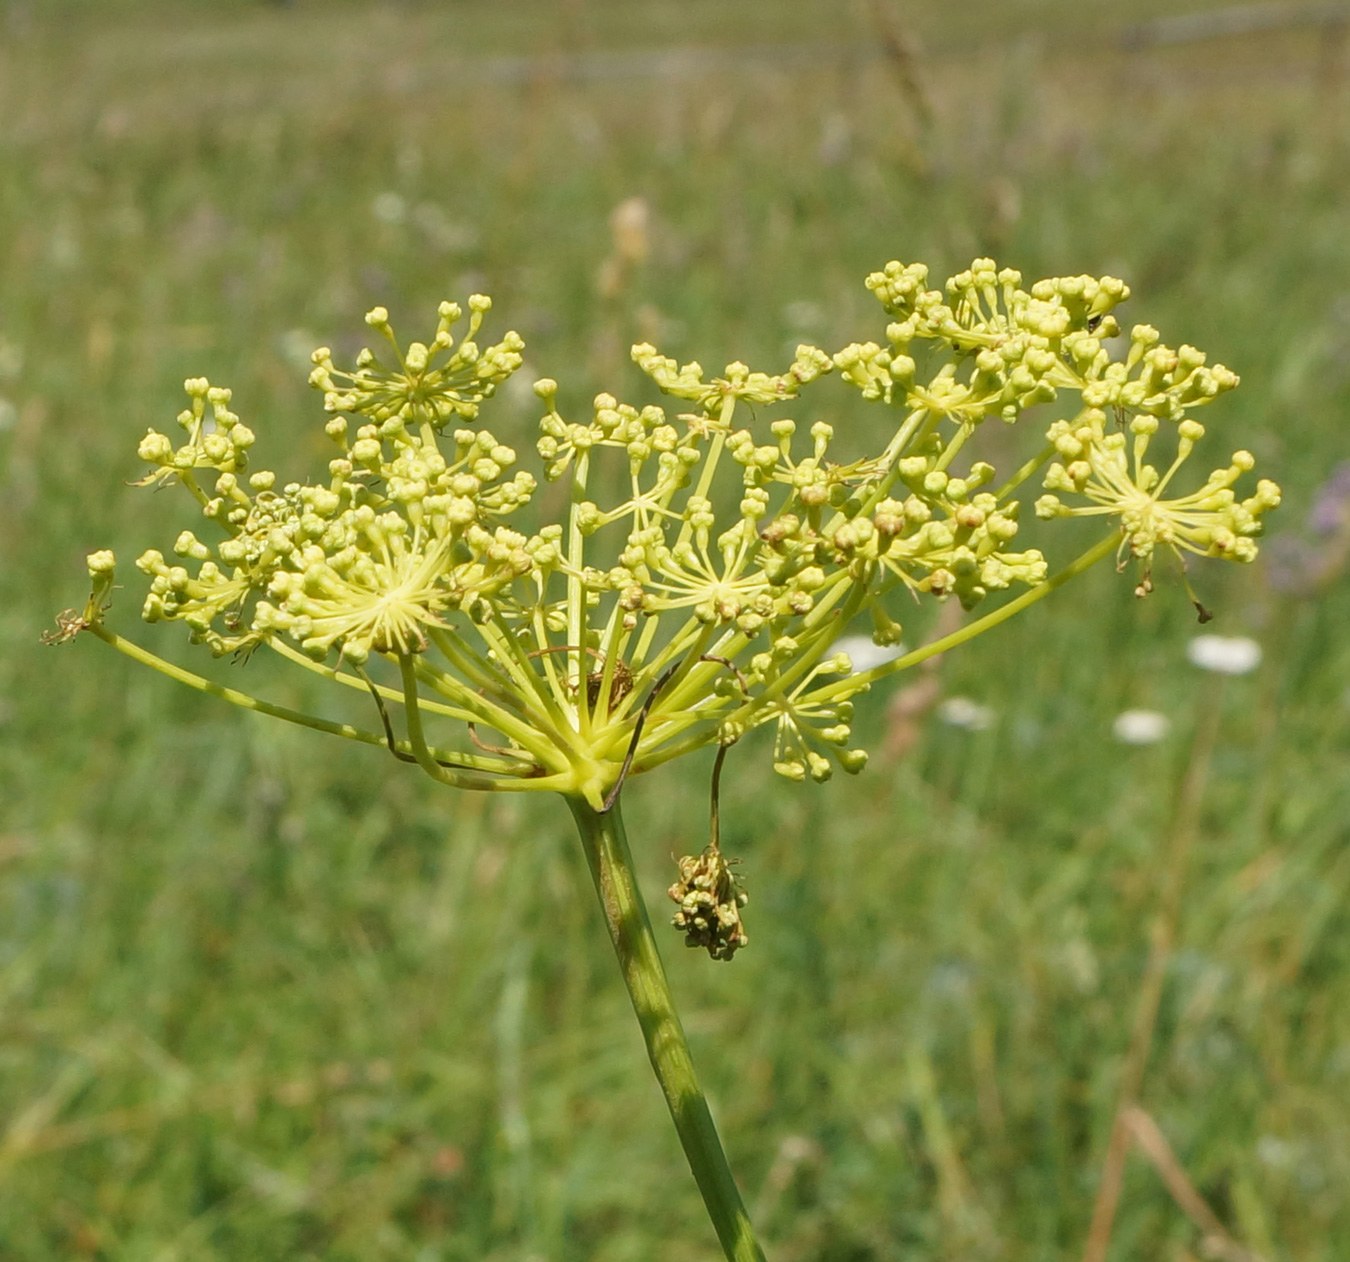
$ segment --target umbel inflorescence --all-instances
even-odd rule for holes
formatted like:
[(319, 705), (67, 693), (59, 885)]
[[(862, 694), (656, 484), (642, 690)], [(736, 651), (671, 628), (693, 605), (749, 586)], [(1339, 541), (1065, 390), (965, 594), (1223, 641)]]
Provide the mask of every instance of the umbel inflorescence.
[[(323, 477), (287, 482), (250, 464), (255, 435), (230, 409), (230, 391), (191, 379), (177, 438), (151, 429), (138, 445), (148, 485), (181, 484), (196, 501), (200, 522), (136, 563), (149, 580), (144, 619), (180, 622), (215, 654), (245, 657), (261, 646), (373, 697), (383, 732), (325, 723), (210, 685), (227, 699), (388, 747), (445, 784), (478, 789), (556, 790), (603, 810), (626, 774), (643, 773), (681, 754), (772, 724), (774, 769), (793, 780), (861, 770), (867, 756), (850, 737), (851, 698), (920, 654), (860, 672), (833, 646), (855, 619), (867, 618), (878, 644), (898, 642), (901, 616), (915, 598), (956, 599), (968, 610), (1007, 588), (1023, 594), (957, 635), (991, 624), (1108, 554), (1139, 561), (1142, 593), (1156, 551), (1251, 561), (1263, 514), (1280, 500), (1269, 480), (1241, 499), (1233, 487), (1254, 461), (1242, 450), (1196, 489), (1179, 490), (1180, 471), (1204, 431), (1194, 414), (1239, 381), (1192, 347), (1169, 348), (1147, 324), (1123, 330), (1111, 312), (1129, 293), (1120, 280), (1079, 276), (1023, 285), (1019, 274), (983, 259), (934, 290), (923, 266), (892, 263), (866, 280), (890, 319), (879, 342), (855, 343), (832, 355), (805, 345), (785, 372), (770, 375), (733, 362), (718, 377), (636, 345), (632, 359), (674, 405), (637, 407), (602, 393), (587, 417), (564, 417), (552, 379), (534, 384), (543, 408), (535, 473), (481, 422), (496, 389), (521, 365), (521, 338), (478, 344), (489, 299), (475, 295), (460, 339), (461, 308), (443, 302), (432, 340), (400, 345), (382, 307), (365, 317), (382, 344), (342, 370), (326, 348), (315, 352), (311, 383), (323, 393), (333, 454)], [(834, 427), (813, 416), (807, 396), (832, 374), (888, 415), (886, 443), (870, 455), (837, 459)], [(1042, 489), (1033, 509), (1040, 518), (1108, 517), (1111, 533), (1053, 578), (1041, 550), (1019, 547), (1022, 495)], [(201, 687), (103, 625), (115, 558), (101, 551), (88, 559), (95, 590), (84, 613), (63, 615), (64, 635), (85, 629)], [(969, 454), (982, 425), (1034, 427), (1022, 464), (1002, 472)], [(543, 481), (566, 485), (560, 520), (526, 526)]]
[[(342, 370), (326, 348), (315, 352), (311, 383), (323, 392), (333, 453), (324, 477), (289, 482), (249, 465), (255, 435), (230, 409), (230, 391), (191, 379), (177, 439), (151, 429), (139, 443), (148, 485), (181, 484), (196, 501), (200, 522), (136, 562), (149, 581), (144, 619), (185, 624), (193, 641), (242, 661), (263, 647), (367, 698), (379, 731), (287, 709), (182, 669), (112, 631), (104, 621), (116, 574), (111, 551), (87, 558), (94, 589), (84, 609), (60, 615), (56, 642), (85, 631), (178, 680), (242, 706), (387, 749), (449, 787), (559, 791), (568, 800), (648, 1053), (726, 1258), (764, 1262), (694, 1070), (639, 888), (618, 805), (624, 778), (714, 744), (709, 846), (678, 862), (675, 923), (689, 943), (724, 961), (745, 945), (744, 892), (718, 841), (718, 783), (729, 748), (757, 726), (774, 726), (773, 767), (794, 781), (861, 769), (867, 757), (850, 733), (852, 699), (877, 680), (990, 629), (1114, 552), (1120, 568), (1137, 563), (1143, 596), (1157, 551), (1251, 561), (1263, 514), (1280, 500), (1271, 481), (1240, 499), (1234, 487), (1254, 461), (1241, 450), (1196, 489), (1181, 489), (1181, 471), (1203, 433), (1196, 412), (1238, 381), (1191, 346), (1173, 350), (1146, 324), (1123, 332), (1112, 312), (1129, 291), (1114, 278), (1061, 277), (1023, 288), (1019, 274), (980, 260), (934, 291), (922, 266), (893, 263), (867, 280), (890, 318), (881, 341), (851, 344), (833, 355), (802, 345), (785, 373), (767, 375), (735, 362), (713, 378), (640, 344), (632, 358), (674, 406), (632, 406), (602, 393), (587, 417), (564, 417), (552, 379), (534, 385), (543, 406), (535, 474), (479, 420), (499, 386), (522, 365), (519, 336), (479, 346), (488, 299), (471, 297), (466, 332), (455, 336), (464, 312), (445, 302), (432, 340), (400, 345), (382, 307), (366, 317), (384, 344)], [(837, 642), (860, 619), (880, 645), (898, 644), (901, 614), (917, 600), (957, 601), (970, 610), (997, 593), (989, 611), (942, 638), (871, 669), (856, 670)], [(1018, 542), (1024, 495), (1050, 533), (1062, 517), (1105, 518), (1108, 529), (1086, 551), (1051, 572), (1045, 555)], [(884, 441), (866, 455), (805, 399), (834, 375), (878, 409)], [(980, 428), (1018, 425), (1033, 432), (1019, 463), (1000, 473), (981, 454)]]

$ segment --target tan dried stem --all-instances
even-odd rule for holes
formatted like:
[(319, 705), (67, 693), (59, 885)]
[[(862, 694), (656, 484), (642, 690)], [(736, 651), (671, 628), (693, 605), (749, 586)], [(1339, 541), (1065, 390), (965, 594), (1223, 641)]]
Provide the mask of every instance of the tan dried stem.
[(1246, 1249), (1233, 1239), (1207, 1202), (1200, 1196), (1158, 1125), (1149, 1114), (1137, 1106), (1130, 1106), (1123, 1111), (1123, 1123), (1130, 1137), (1152, 1166), (1179, 1207), (1204, 1234), (1204, 1250), (1206, 1255), (1222, 1262), (1264, 1262), (1263, 1257)]
[(1224, 677), (1215, 676), (1204, 704), (1179, 792), (1170, 827), (1149, 954), (1139, 989), (1132, 1032), (1117, 1094), (1117, 1104), (1082, 1262), (1105, 1262), (1120, 1198), (1131, 1133), (1128, 1123), (1131, 1109), (1137, 1107), (1150, 1054), (1163, 987), (1177, 933), (1186, 871), (1198, 824), (1221, 716)]

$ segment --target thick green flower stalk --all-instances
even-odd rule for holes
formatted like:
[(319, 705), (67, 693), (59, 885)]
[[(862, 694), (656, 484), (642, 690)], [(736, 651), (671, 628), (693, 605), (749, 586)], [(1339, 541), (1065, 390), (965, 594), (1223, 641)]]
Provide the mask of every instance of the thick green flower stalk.
[[(805, 345), (785, 372), (770, 375), (733, 362), (718, 377), (636, 345), (632, 359), (674, 406), (634, 406), (602, 393), (584, 418), (562, 416), (551, 379), (534, 384), (543, 408), (535, 474), (479, 420), (497, 388), (521, 365), (522, 340), (512, 332), (491, 346), (476, 340), (490, 300), (472, 296), (463, 337), (461, 308), (445, 302), (432, 340), (401, 345), (382, 307), (365, 317), (382, 344), (342, 370), (326, 348), (315, 352), (311, 383), (323, 393), (333, 454), (323, 477), (291, 482), (249, 466), (255, 436), (230, 409), (230, 391), (190, 379), (178, 439), (151, 429), (140, 443), (145, 485), (182, 484), (204, 520), (136, 563), (149, 580), (143, 618), (185, 623), (192, 640), (240, 659), (263, 647), (371, 698), (378, 732), (295, 713), (181, 670), (112, 632), (103, 622), (116, 564), (108, 551), (88, 558), (95, 589), (84, 611), (62, 614), (60, 640), (86, 629), (137, 659), (237, 704), (388, 749), (452, 788), (561, 792), (575, 811), (656, 1068), (729, 1257), (759, 1257), (686, 1058), (662, 1061), (682, 1043), (615, 812), (623, 780), (710, 744), (725, 748), (771, 724), (774, 770), (793, 781), (861, 770), (867, 758), (850, 733), (852, 700), (879, 679), (988, 629), (1107, 556), (1138, 562), (1143, 595), (1157, 550), (1251, 561), (1264, 514), (1280, 497), (1268, 480), (1242, 500), (1233, 488), (1254, 461), (1242, 450), (1193, 491), (1176, 489), (1203, 427), (1192, 415), (1239, 381), (1192, 347), (1170, 348), (1145, 324), (1123, 333), (1112, 311), (1130, 292), (1115, 278), (1061, 277), (1023, 288), (1020, 275), (982, 259), (935, 291), (923, 266), (892, 263), (866, 281), (890, 316), (881, 341), (849, 345), (832, 355)], [(746, 941), (738, 910), (745, 900), (715, 843), (683, 864), (673, 893), (688, 940), (725, 959)], [(915, 599), (956, 600), (969, 610), (1005, 590), (1016, 593), (939, 642), (861, 672), (834, 645), (859, 618), (880, 645), (895, 645)], [(1022, 500), (1040, 488), (1036, 516), (1109, 518), (1103, 538), (1054, 574), (1041, 550), (1018, 546)], [(805, 401), (832, 374), (887, 416), (884, 446), (862, 455)], [(1023, 464), (1002, 474), (977, 454), (981, 426), (1021, 423), (1037, 431)], [(567, 488), (560, 520), (535, 522), (541, 479)]]

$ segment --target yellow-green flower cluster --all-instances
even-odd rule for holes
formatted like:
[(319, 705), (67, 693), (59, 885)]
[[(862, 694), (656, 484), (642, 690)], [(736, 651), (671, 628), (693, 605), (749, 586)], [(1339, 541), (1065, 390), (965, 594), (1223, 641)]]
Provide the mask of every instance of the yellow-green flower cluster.
[[(1160, 427), (1158, 415), (1142, 411), (1128, 422), (1128, 433), (1113, 426), (1100, 408), (1088, 408), (1071, 422), (1061, 421), (1052, 426), (1049, 437), (1061, 459), (1050, 465), (1043, 483), (1050, 493), (1038, 498), (1035, 511), (1042, 517), (1111, 515), (1120, 519), (1121, 555), (1149, 560), (1160, 545), (1174, 551), (1247, 562), (1255, 559), (1262, 515), (1280, 504), (1280, 490), (1272, 481), (1260, 479), (1253, 495), (1240, 500), (1233, 489), (1240, 477), (1254, 467), (1254, 457), (1244, 449), (1234, 453), (1228, 466), (1214, 471), (1200, 488), (1187, 494), (1165, 497), (1176, 474), (1205, 430), (1185, 413), (1214, 395), (1202, 393), (1182, 402), (1182, 389), (1168, 397), (1169, 415), (1178, 416), (1175, 456), (1163, 472), (1148, 461), (1149, 448)], [(1054, 492), (1084, 497), (1089, 505), (1068, 505)], [(1185, 346), (1171, 359), (1204, 357)]]
[[(231, 394), (198, 379), (186, 383), (193, 407), (180, 416), (188, 441), (176, 449), (166, 435), (151, 431), (140, 444), (141, 457), (159, 466), (141, 484), (177, 479), (189, 487), (218, 538), (207, 542), (185, 529), (174, 543), (175, 563), (150, 549), (136, 563), (152, 580), (142, 613), (147, 621), (179, 620), (219, 654), (244, 649), (282, 635), (318, 659), (339, 648), (346, 660), (360, 664), (371, 654), (423, 651), (428, 628), (445, 626), (441, 612), (509, 594), (515, 579), (536, 571), (554, 549), (547, 536), (529, 538), (496, 522), (530, 500), (537, 484), (531, 473), (514, 470), (517, 455), (485, 429), (457, 429), (445, 440), (441, 426), (454, 417), (475, 415), (479, 401), (520, 362), (514, 336), (482, 355), (466, 340), (440, 372), (427, 366), (450, 345), (448, 330), (459, 309), (443, 303), (440, 328), (430, 348), (416, 342), (400, 357), (400, 374), (381, 374), (373, 355), (363, 352), (346, 394), (335, 394), (329, 351), (316, 351), (313, 383), (326, 391), (327, 434), (337, 448), (325, 483), (278, 485), (274, 472), (258, 471), (241, 480), (252, 435), (226, 408)], [(377, 308), (368, 323), (391, 337), (386, 314)], [(489, 304), (477, 296), (470, 303), (475, 325)], [(344, 409), (365, 420), (354, 431)], [(203, 412), (207, 400), (215, 411), (209, 422)]]
[(430, 343), (412, 342), (404, 351), (396, 340), (386, 308), (376, 307), (366, 314), (366, 323), (387, 340), (395, 366), (388, 366), (368, 347), (358, 354), (355, 371), (347, 372), (335, 367), (328, 347), (314, 352), (310, 384), (324, 391), (327, 411), (361, 413), (380, 423), (398, 416), (407, 424), (427, 422), (438, 429), (455, 420), (473, 422), (483, 401), (521, 365), (522, 338), (510, 331), (500, 342), (481, 351), (474, 340), (492, 303), (485, 295), (472, 295), (468, 301), (470, 316), (464, 338), (456, 345), (452, 330), (463, 314), (457, 303), (441, 302), (437, 330)]
[[(152, 469), (141, 484), (183, 483), (205, 523), (137, 562), (150, 579), (145, 619), (182, 622), (219, 655), (265, 645), (374, 696), (390, 747), (444, 781), (483, 787), (554, 788), (602, 803), (626, 774), (772, 723), (775, 769), (793, 780), (861, 769), (867, 755), (852, 745), (850, 698), (898, 664), (859, 673), (832, 646), (856, 618), (869, 619), (879, 644), (897, 643), (902, 609), (916, 598), (957, 599), (966, 609), (1014, 586), (1034, 600), (1057, 584), (1040, 549), (1018, 547), (1022, 488), (1042, 473), (1039, 517), (1109, 515), (1118, 528), (1089, 559), (1116, 549), (1147, 559), (1158, 546), (1249, 561), (1262, 514), (1279, 501), (1271, 482), (1240, 500), (1233, 486), (1253, 462), (1246, 452), (1187, 494), (1172, 489), (1202, 430), (1190, 413), (1238, 384), (1235, 375), (1186, 346), (1172, 352), (1147, 325), (1123, 335), (1112, 310), (1129, 296), (1122, 281), (1082, 276), (1042, 281), (1025, 290), (1019, 274), (980, 259), (940, 290), (928, 289), (926, 268), (894, 262), (867, 280), (891, 317), (881, 341), (850, 344), (834, 354), (803, 345), (784, 373), (763, 373), (736, 362), (714, 377), (636, 345), (632, 359), (678, 412), (600, 394), (582, 419), (563, 416), (552, 379), (535, 384), (545, 410), (536, 444), (541, 478), (567, 485), (560, 520), (517, 530), (506, 522), (535, 497), (537, 479), (479, 419), (482, 407), (522, 360), (515, 333), (482, 350), (475, 341), (490, 302), (473, 296), (464, 339), (453, 337), (461, 309), (444, 302), (433, 338), (401, 347), (382, 307), (366, 316), (389, 350), (361, 352), (350, 372), (317, 350), (310, 382), (323, 393), (334, 454), (322, 478), (281, 483), (271, 471), (248, 471), (254, 436), (229, 409), (230, 392), (190, 380), (181, 443), (151, 430), (138, 449)], [(883, 440), (869, 455), (836, 457), (836, 431), (804, 397), (832, 374), (883, 412)], [(1001, 480), (977, 436), (986, 419), (1013, 424), (1032, 406), (1047, 414), (1032, 450)], [(422, 714), (459, 727), (458, 747), (428, 741)], [(1149, 447), (1166, 426), (1175, 451), (1163, 472), (1148, 461)], [(385, 701), (403, 705), (408, 739), (397, 740)], [(110, 589), (111, 558), (98, 553), (101, 590)], [(399, 669), (396, 684), (377, 680), (382, 660)]]
[(729, 863), (718, 850), (710, 848), (697, 856), (685, 856), (678, 861), (679, 879), (668, 889), (668, 895), (679, 907), (672, 919), (673, 925), (684, 932), (687, 947), (703, 947), (713, 959), (729, 960), (750, 941), (742, 923), (741, 912), (749, 898), (741, 889)]

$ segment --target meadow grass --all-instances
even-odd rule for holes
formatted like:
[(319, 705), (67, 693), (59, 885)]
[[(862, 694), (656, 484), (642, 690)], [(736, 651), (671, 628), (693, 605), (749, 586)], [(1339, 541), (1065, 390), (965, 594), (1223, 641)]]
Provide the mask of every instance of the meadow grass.
[[(987, 252), (1031, 275), (1111, 271), (1136, 288), (1126, 314), (1207, 349), (1245, 377), (1210, 418), (1213, 463), (1248, 445), (1288, 492), (1274, 531), (1297, 534), (1316, 489), (1343, 455), (1350, 390), (1350, 96), (1344, 49), (1304, 29), (1170, 49), (1123, 51), (1104, 5), (912, 6), (928, 47), (918, 94), (877, 46), (870, 8), (829, 5), (246, 5), (10, 2), (0, 62), (0, 1258), (676, 1262), (710, 1257), (714, 1243), (652, 1081), (562, 803), (450, 797), (391, 760), (233, 712), (134, 670), (93, 642), (39, 648), (54, 611), (84, 599), (83, 553), (171, 542), (181, 518), (170, 497), (128, 490), (137, 437), (178, 410), (185, 375), (230, 385), (269, 465), (312, 467), (319, 400), (303, 383), (312, 345), (359, 346), (361, 311), (380, 301), (404, 324), (481, 288), (528, 341), (526, 375), (557, 375), (573, 409), (601, 388), (640, 398), (626, 346), (648, 337), (676, 356), (781, 367), (798, 339), (840, 344), (878, 325), (861, 277), (893, 256), (950, 271)], [(724, 783), (723, 846), (743, 858), (752, 946), (727, 967), (666, 940), (667, 961), (732, 1159), (774, 1262), (1078, 1258), (1087, 1231), (1180, 780), (1206, 707), (1222, 707), (1142, 1102), (1229, 1233), (1268, 1259), (1329, 1262), (1350, 1252), (1350, 897), (1347, 590), (1338, 576), (1314, 586), (1266, 558), (1252, 571), (1192, 571), (1220, 632), (1258, 637), (1265, 663), (1221, 690), (1184, 661), (1195, 615), (1171, 575), (1142, 603), (1127, 579), (1099, 572), (941, 665), (940, 690), (993, 708), (993, 726), (969, 732), (920, 716), (917, 740), (846, 783), (783, 789), (759, 739), (733, 751)], [(696, 761), (632, 783), (626, 811), (649, 897), (658, 907), (676, 856), (701, 847), (708, 764)], [(1130, 1162), (1111, 1258), (1190, 1260), (1202, 1242), (1147, 1162)], [(648, 259), (601, 283), (614, 207), (634, 196), (650, 206)], [(1130, 706), (1167, 712), (1173, 735), (1149, 749), (1113, 743), (1111, 719)], [(536, 417), (529, 392), (506, 392), (493, 428), (523, 445)], [(260, 695), (310, 704), (306, 683), (257, 661), (246, 668)], [(904, 735), (880, 694), (860, 707), (872, 749)], [(644, 53), (675, 44), (707, 55), (654, 68)], [(142, 630), (159, 652), (186, 659), (178, 635)], [(111, 618), (134, 630), (137, 595), (127, 590)]]

